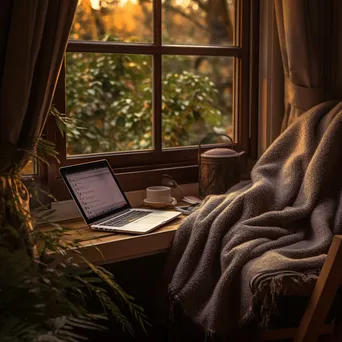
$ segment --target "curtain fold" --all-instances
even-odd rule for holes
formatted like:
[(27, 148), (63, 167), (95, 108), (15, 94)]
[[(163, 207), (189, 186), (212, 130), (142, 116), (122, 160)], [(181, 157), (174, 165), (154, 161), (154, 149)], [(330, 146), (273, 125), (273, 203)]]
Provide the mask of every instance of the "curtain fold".
[(0, 5), (0, 201), (0, 229), (6, 225), (11, 225), (18, 229), (18, 216), (26, 217), (25, 231), (32, 229), (29, 213), (29, 199), (26, 188), (22, 183), (16, 171), (25, 165), (29, 156), (28, 151), (33, 151), (41, 134), (48, 114), (67, 43), (68, 38), (78, 0), (1, 0)]
[(285, 112), (282, 125), (282, 132), (303, 113), (321, 102), (335, 98), (337, 93), (341, 94), (340, 90), (336, 89), (337, 82), (333, 82), (338, 64), (342, 57), (336, 59), (336, 46), (341, 45), (342, 32), (340, 22), (342, 17), (335, 13), (341, 13), (342, 5), (341, 0), (274, 0), (278, 32), (285, 76)]

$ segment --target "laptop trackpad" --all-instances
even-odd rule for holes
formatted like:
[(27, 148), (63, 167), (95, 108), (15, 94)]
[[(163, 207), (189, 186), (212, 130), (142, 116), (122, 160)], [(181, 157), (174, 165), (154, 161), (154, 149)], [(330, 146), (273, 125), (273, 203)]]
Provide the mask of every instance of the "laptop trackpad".
[(160, 223), (164, 221), (163, 218), (163, 217), (153, 215), (152, 213), (151, 215), (149, 215), (145, 218), (139, 220), (135, 222), (132, 223), (135, 225), (142, 224), (146, 225), (147, 224), (151, 224), (151, 225)]

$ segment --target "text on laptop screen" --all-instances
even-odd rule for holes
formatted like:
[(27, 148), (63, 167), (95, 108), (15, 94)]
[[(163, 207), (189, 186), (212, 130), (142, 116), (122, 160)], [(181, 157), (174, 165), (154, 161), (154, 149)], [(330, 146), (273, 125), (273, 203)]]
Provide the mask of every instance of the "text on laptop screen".
[(97, 216), (108, 213), (127, 204), (127, 203), (109, 169), (104, 167), (89, 170), (76, 172), (75, 173), (67, 174), (66, 177), (75, 195), (88, 219), (91, 219)]

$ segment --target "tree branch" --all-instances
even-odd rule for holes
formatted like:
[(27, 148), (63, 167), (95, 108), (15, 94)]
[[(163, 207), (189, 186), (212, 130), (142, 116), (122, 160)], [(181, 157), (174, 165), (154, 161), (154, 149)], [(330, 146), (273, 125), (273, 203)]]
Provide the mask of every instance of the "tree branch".
[(171, 5), (165, 3), (164, 2), (163, 7), (180, 15), (184, 18), (185, 18), (191, 21), (194, 25), (203, 30), (206, 31), (209, 29), (203, 25), (192, 17), (192, 16), (185, 13), (179, 8), (171, 6)]

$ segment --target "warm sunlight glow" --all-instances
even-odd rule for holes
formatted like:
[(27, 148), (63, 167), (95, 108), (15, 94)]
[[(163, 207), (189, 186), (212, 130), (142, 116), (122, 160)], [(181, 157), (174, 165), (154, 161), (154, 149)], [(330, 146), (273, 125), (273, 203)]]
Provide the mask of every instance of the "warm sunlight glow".
[[(101, 2), (101, 0), (90, 0), (90, 2), (92, 9), (96, 10), (100, 10), (102, 8), (107, 8), (108, 6), (108, 2), (104, 1), (105, 2)], [(137, 0), (120, 0), (117, 2), (120, 7), (124, 7), (127, 3), (132, 3), (130, 4), (136, 5), (137, 4)], [(78, 4), (79, 5), (83, 4), (82, 3), (82, 0), (80, 0)]]
[(196, 11), (200, 8), (199, 7), (197, 3), (193, 3), (192, 5), (192, 9), (195, 11)]
[(100, 10), (101, 9), (100, 0), (90, 0), (92, 8), (96, 10)]
[(177, 6), (188, 7), (190, 3), (190, 0), (175, 0), (175, 2)]
[[(108, 7), (108, 3), (106, 1), (102, 2), (100, 1), (102, 0), (87, 0), (90, 1), (91, 7), (91, 8), (95, 10), (100, 10), (102, 6), (103, 9), (104, 8)], [(132, 5), (136, 5), (138, 2), (138, 0), (119, 0), (116, 2), (120, 7), (124, 7), (127, 3), (131, 3)], [(190, 5), (190, 0), (175, 0), (176, 5), (179, 6), (186, 8)], [(192, 6), (194, 10), (198, 10), (198, 6), (195, 2)], [(81, 5), (84, 0), (79, 0), (78, 5), (79, 6)], [(232, 3), (232, 0), (228, 0), (228, 3)]]
[(133, 5), (136, 5), (137, 4), (137, 0), (119, 0), (119, 3), (118, 3), (120, 7), (124, 7), (125, 5), (129, 3)]

